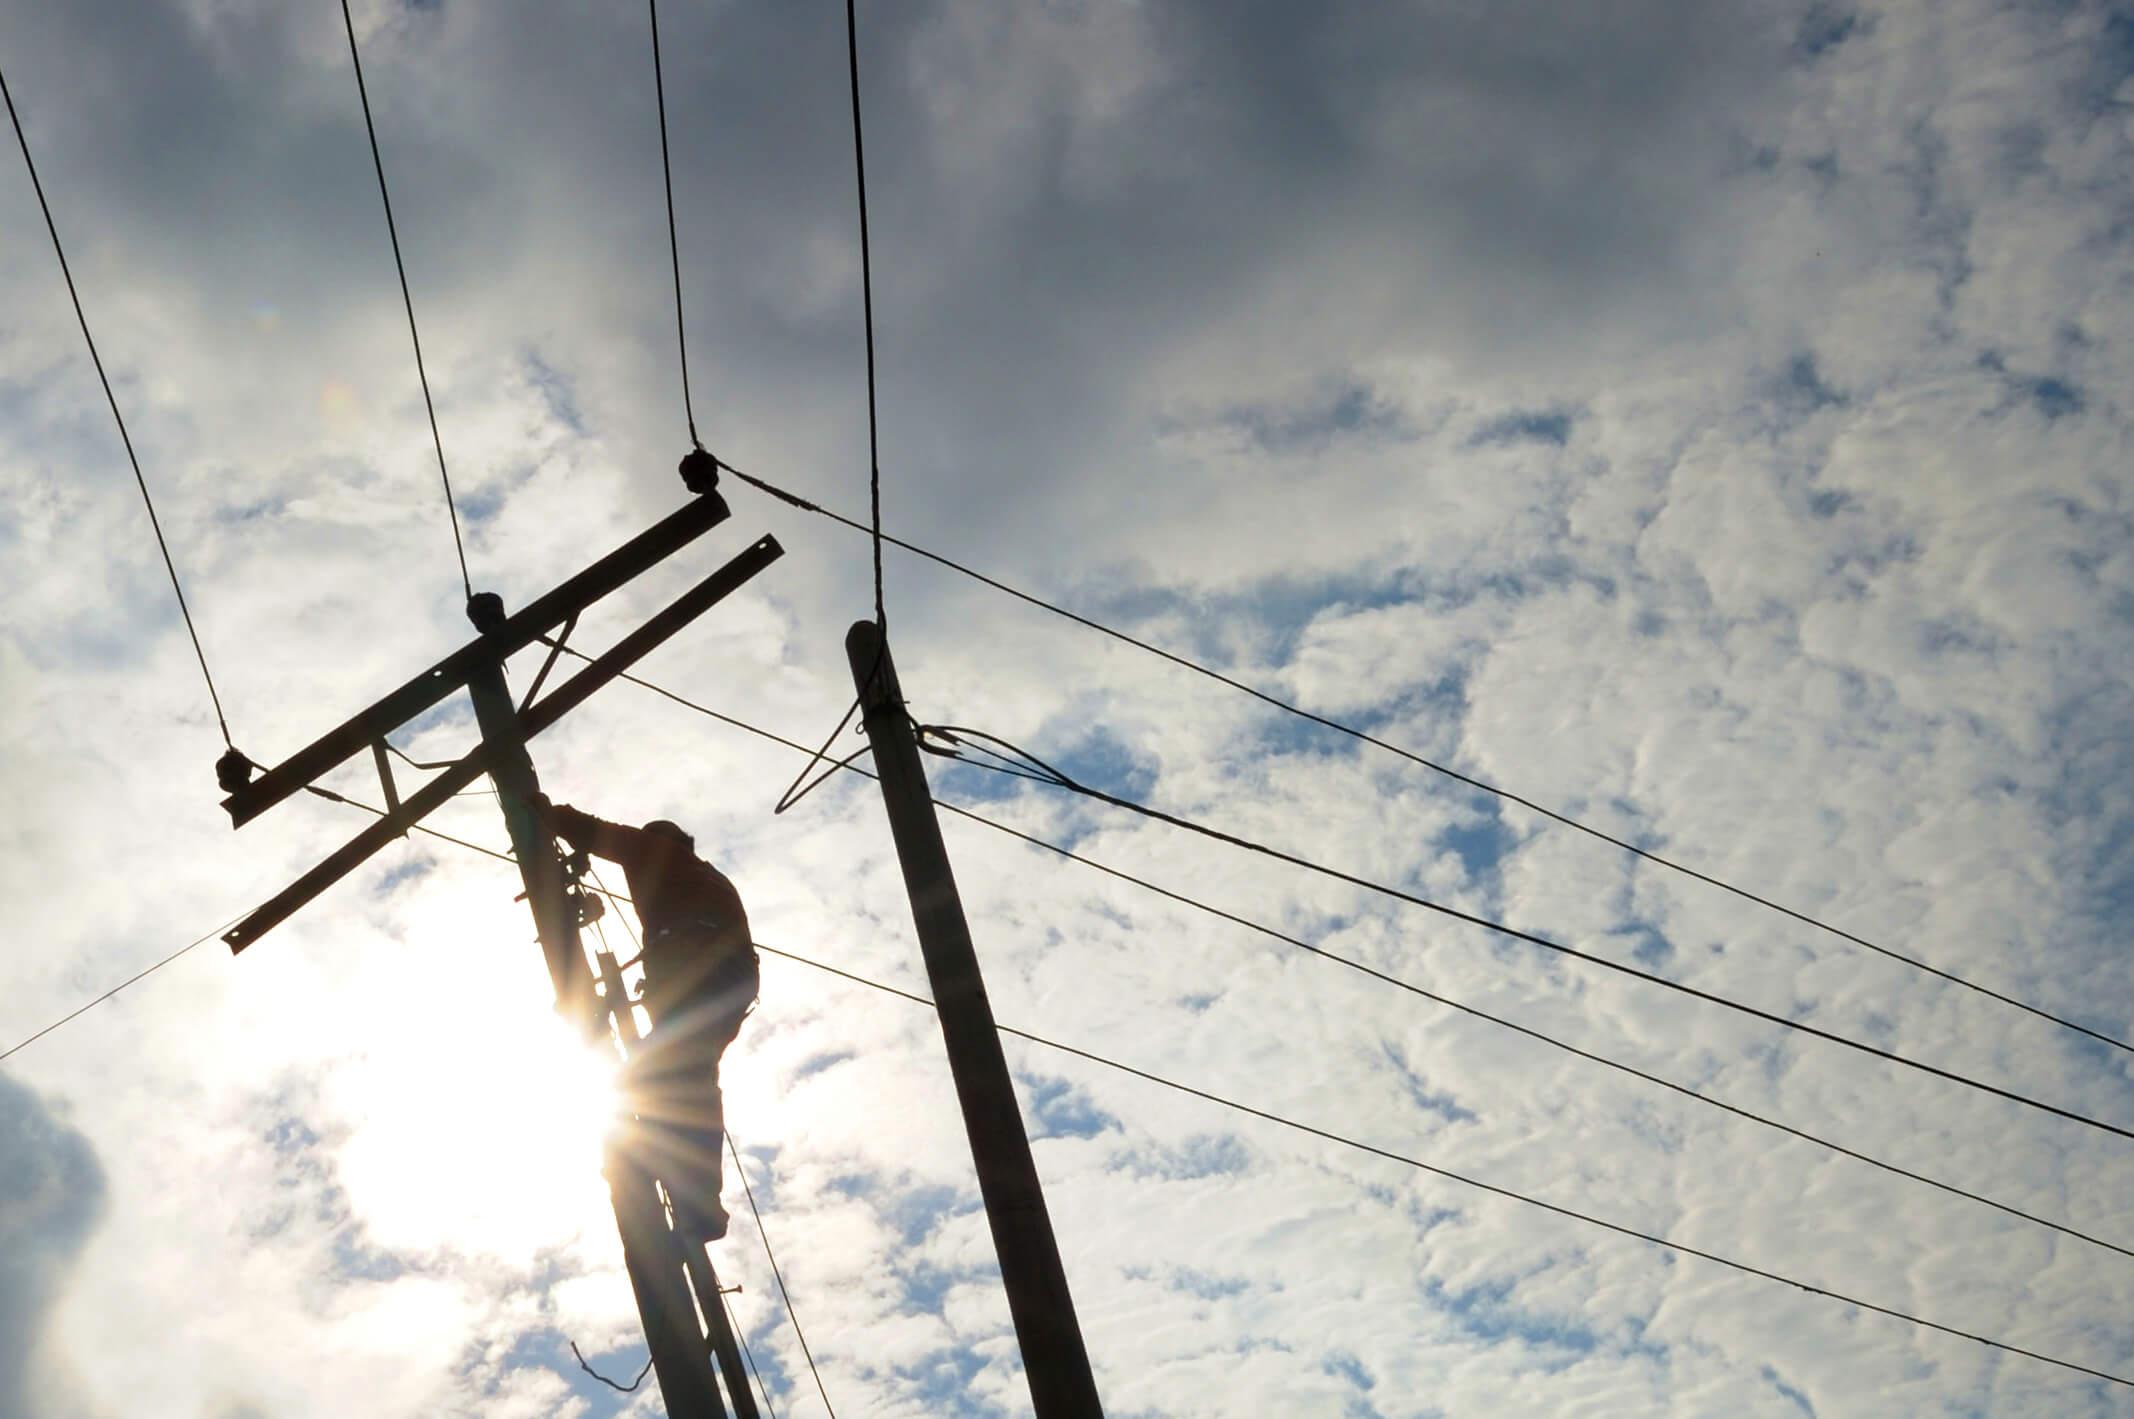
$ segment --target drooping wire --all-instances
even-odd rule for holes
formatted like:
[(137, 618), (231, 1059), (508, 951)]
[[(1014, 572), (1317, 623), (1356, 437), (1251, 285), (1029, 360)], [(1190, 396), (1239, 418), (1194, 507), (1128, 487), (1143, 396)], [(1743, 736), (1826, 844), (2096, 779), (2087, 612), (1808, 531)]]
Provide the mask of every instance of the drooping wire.
[(726, 1131), (726, 1145), (740, 1179), (768, 1262), (795, 1333), (830, 1419), (835, 1419), (835, 1411), (795, 1310), (749, 1181), (745, 1164), (730, 1129)]
[[(2132, 1380), (1813, 1285), (1727, 1257), (1565, 1207), (1239, 1102), (1013, 1026), (999, 1025), (1001, 1033), (1091, 1062), (1318, 1138), (1402, 1164), (1651, 1244), (1925, 1328), (2121, 1385), (2134, 1385)], [(795, 953), (756, 942), (756, 949), (930, 1008), (934, 1005), (928, 998)], [(228, 922), (58, 1022), (10, 1049), (9, 1055), (199, 944), (218, 937)], [(595, 1377), (617, 1388), (622, 1387), (595, 1372)]]
[[(812, 781), (804, 782), (817, 763), (828, 761), (831, 747), (860, 709), (861, 699), (856, 695), (837, 724), (818, 748), (811, 752), (808, 761), (779, 796), (773, 807), (774, 816), (782, 814), (796, 805), (841, 768), (849, 766), (857, 757), (867, 752), (867, 747), (833, 763)], [(870, 680), (874, 672), (870, 670)]]
[[(1995, 1339), (1826, 1288), (1666, 1237), (1555, 1203), (1263, 1109), (1011, 1025), (998, 1024), (999, 1032), (1309, 1136), (1365, 1153), (1648, 1244), (1907, 1323), (2119, 1385), (2134, 1387), (2134, 1380)], [(759, 945), (758, 949), (930, 1008), (935, 1002), (916, 994), (794, 953)]]
[[(989, 740), (1017, 762), (1029, 766), (1050, 785), (1366, 890), (1398, 900), (1524, 943), (1883, 1060), (2133, 1141), (2134, 1130), (2104, 1121), (1772, 1012), (1679, 982), (1392, 886), (1224, 831), (1088, 785), (1003, 739), (962, 726), (920, 726), (920, 746), (932, 753), (991, 770), (997, 766), (957, 752), (958, 740)], [(930, 741), (947, 739), (948, 747)]]
[(690, 387), (677, 233), (660, 42), (660, 31), (656, 0), (648, 0), (662, 167), (674, 292), (680, 376), (689, 436), (694, 448), (703, 448), (694, 416)]
[(114, 392), (86, 318), (84, 309), (53, 215), (33, 159), (22, 124), (4, 75), (0, 70), (0, 97), (3, 97), (87, 348), (106, 397), (149, 517), (151, 526), (210, 697), (219, 729), (228, 749), (235, 750), (225, 715), (151, 495)]
[(1660, 867), (1691, 878), (1854, 945), (2122, 1051), (2134, 1052), (2134, 1044), (1887, 946), (1593, 826), (1511, 790), (1492, 784), (1342, 721), (1309, 710), (1223, 672), (1006, 583), (947, 556), (878, 530), (724, 463), (726, 471), (786, 504), (865, 534), (875, 531), (880, 540), (1016, 599), (1225, 686), (1280, 711), (1375, 748), (1485, 794), (1513, 804)]
[(582, 1370), (594, 1379), (620, 1393), (627, 1394), (635, 1392), (651, 1369), (652, 1361), (649, 1356), (643, 1368), (630, 1384), (624, 1385), (594, 1369), (580, 1351), (574, 1341), (569, 1341), (569, 1347)]
[[(1348, 956), (1308, 942), (1267, 925), (1089, 857), (946, 800), (936, 800), (940, 809), (1154, 894), (1355, 971), (1413, 995), (1511, 1031), (1545, 1045), (1887, 1172), (2116, 1253), (2134, 1256), (2133, 1249), (1954, 1184), (1875, 1157), (1777, 1119), (1727, 1102), (1665, 1077), (1578, 1047), (1548, 1034), (1395, 977)], [(641, 678), (626, 674), (621, 678), (705, 716), (805, 755), (808, 746), (716, 710)], [(842, 766), (866, 778), (876, 776), (845, 761)]]
[(411, 293), (391, 204), (348, 0), (340, 0), (364, 120), (410, 332), (416, 364), (465, 591), (471, 600), (473, 593), (462, 535), (419, 337)]

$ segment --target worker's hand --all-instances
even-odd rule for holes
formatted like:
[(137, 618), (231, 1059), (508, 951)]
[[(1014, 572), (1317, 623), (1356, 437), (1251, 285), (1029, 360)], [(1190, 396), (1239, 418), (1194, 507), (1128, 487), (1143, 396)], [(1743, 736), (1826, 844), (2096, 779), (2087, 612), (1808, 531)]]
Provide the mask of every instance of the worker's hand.
[(530, 804), (542, 823), (547, 825), (552, 823), (556, 807), (545, 793), (536, 792), (531, 796)]

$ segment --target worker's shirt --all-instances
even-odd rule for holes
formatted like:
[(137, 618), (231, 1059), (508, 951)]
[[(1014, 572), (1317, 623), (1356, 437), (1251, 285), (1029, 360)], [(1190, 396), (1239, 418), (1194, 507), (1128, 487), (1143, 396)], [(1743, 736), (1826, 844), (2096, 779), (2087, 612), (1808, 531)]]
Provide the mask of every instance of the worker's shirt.
[(740, 896), (729, 878), (672, 837), (602, 820), (563, 804), (553, 810), (557, 832), (574, 846), (621, 864), (646, 935), (648, 953), (658, 951), (655, 938), (667, 934), (694, 936), (700, 950), (716, 937), (746, 944), (750, 940), (746, 915)]

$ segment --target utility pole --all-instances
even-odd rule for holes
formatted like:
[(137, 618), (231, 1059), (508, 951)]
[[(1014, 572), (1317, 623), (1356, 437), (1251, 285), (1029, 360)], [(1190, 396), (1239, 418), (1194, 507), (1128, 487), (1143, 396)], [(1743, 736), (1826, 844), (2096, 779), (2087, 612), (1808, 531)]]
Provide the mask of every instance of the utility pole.
[[(603, 952), (597, 980), (579, 936), (581, 903), (538, 808), (539, 782), (525, 744), (783, 555), (775, 540), (764, 536), (543, 697), (534, 699), (585, 608), (727, 519), (727, 506), (711, 488), (716, 473), (692, 481), (685, 461), (685, 481), (700, 497), (511, 616), (494, 594), (476, 594), (466, 608), (480, 636), (254, 780), (250, 762), (234, 751), (217, 765), (234, 826), (241, 827), (367, 749), (377, 767), (387, 808), (381, 818), (223, 935), (238, 953), (486, 772), (496, 789), (561, 1012), (591, 1039), (606, 1034), (626, 1062), (639, 1042), (621, 972)], [(703, 1238), (681, 1231), (628, 1121), (609, 1135), (605, 1166), (629, 1275), (669, 1419), (727, 1419), (712, 1361), (716, 1354), (738, 1419), (758, 1419)], [(393, 780), (386, 736), (462, 687), (468, 691), (482, 735), (480, 744), (403, 798)], [(503, 672), (507, 656), (538, 641), (552, 649), (523, 706), (514, 706)]]
[[(706, 1333), (735, 1398), (734, 1419), (758, 1419), (702, 1242), (671, 1226), (654, 1178), (642, 1164), (643, 1151), (626, 1125), (620, 1135), (610, 1133), (603, 1163), (624, 1247), (626, 1264), (669, 1419), (726, 1419), (716, 1381), (706, 1361)], [(639, 1041), (621, 971), (603, 971), (604, 1000), (596, 1000), (560, 855), (538, 809), (539, 783), (500, 662), (479, 666), (467, 682), (495, 786), (543, 948), (554, 973), (563, 962), (558, 983), (558, 1006), (580, 1023), (599, 1020), (595, 1012), (604, 1004), (627, 1062)], [(709, 1281), (702, 1330), (691, 1296), (691, 1283)], [(480, 612), (492, 621), (501, 619), (499, 606)]]
[(1101, 1406), (1040, 1183), (908, 715), (886, 642), (874, 621), (860, 621), (849, 630), (846, 647), (947, 1050), (1037, 1419), (1101, 1419)]

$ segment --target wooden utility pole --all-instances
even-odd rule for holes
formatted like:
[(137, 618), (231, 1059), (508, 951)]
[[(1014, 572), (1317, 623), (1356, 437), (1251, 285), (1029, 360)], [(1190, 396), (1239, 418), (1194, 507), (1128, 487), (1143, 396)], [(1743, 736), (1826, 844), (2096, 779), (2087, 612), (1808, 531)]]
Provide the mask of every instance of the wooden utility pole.
[[(718, 1356), (730, 1390), (737, 1396), (734, 1419), (758, 1419), (703, 1244), (672, 1226), (633, 1129), (610, 1135), (603, 1162), (626, 1258), (625, 1262), (669, 1419), (727, 1419), (709, 1359)], [(620, 972), (607, 973), (605, 1002), (596, 1000), (560, 855), (538, 807), (539, 784), (500, 663), (477, 667), (467, 683), (488, 757), (488, 762), (545, 955), (558, 979), (558, 1006), (580, 1022), (597, 1021), (600, 1004), (615, 1021), (616, 1040), (628, 1061), (639, 1041)], [(690, 1283), (709, 1277), (709, 1300), (701, 1328)]]
[(857, 622), (845, 643), (941, 1026), (1037, 1419), (1101, 1419), (1101, 1406), (1040, 1183), (920, 757), (888, 647), (874, 621)]
[[(486, 772), (496, 788), (561, 1012), (588, 1036), (599, 1037), (613, 1021), (612, 1045), (627, 1059), (639, 1042), (620, 972), (603, 956), (598, 983), (580, 942), (578, 907), (552, 835), (540, 819), (538, 782), (526, 743), (782, 555), (776, 540), (764, 536), (539, 700), (515, 707), (503, 673), (505, 658), (558, 630), (566, 639), (581, 610), (724, 521), (729, 510), (708, 484), (690, 486), (702, 496), (511, 616), (493, 594), (475, 596), (467, 607), (480, 636), (253, 781), (249, 762), (236, 754), (224, 805), (240, 827), (367, 749), (378, 769), (387, 809), (381, 818), (223, 935), (234, 952), (241, 951)], [(605, 1166), (629, 1275), (670, 1419), (727, 1419), (712, 1361), (716, 1354), (738, 1419), (758, 1419), (703, 1239), (680, 1230), (628, 1122), (609, 1139)], [(462, 687), (470, 694), (482, 743), (403, 798), (393, 780), (385, 737)]]

